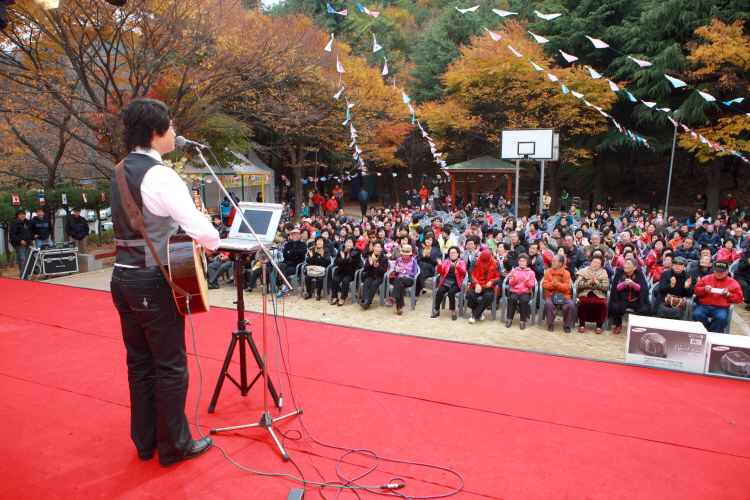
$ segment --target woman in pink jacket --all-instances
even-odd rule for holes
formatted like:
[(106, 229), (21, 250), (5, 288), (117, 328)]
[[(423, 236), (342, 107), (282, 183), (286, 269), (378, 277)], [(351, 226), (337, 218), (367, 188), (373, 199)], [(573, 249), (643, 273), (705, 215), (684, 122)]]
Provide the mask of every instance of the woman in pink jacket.
[(520, 329), (525, 329), (525, 323), (529, 316), (529, 304), (532, 293), (536, 286), (536, 277), (534, 271), (528, 267), (529, 257), (526, 253), (522, 253), (517, 257), (518, 266), (511, 271), (507, 278), (510, 291), (507, 301), (507, 316), (506, 327), (510, 327), (512, 323), (515, 312), (517, 306), (520, 306)]
[(447, 253), (448, 258), (444, 259), (441, 264), (437, 266), (436, 274), (440, 276), (437, 290), (435, 293), (433, 312), (429, 318), (435, 318), (439, 316), (440, 312), (440, 308), (443, 298), (447, 293), (453, 321), (457, 320), (457, 317), (455, 305), (456, 295), (461, 290), (467, 271), (466, 262), (460, 259), (460, 249), (456, 246), (452, 246)]

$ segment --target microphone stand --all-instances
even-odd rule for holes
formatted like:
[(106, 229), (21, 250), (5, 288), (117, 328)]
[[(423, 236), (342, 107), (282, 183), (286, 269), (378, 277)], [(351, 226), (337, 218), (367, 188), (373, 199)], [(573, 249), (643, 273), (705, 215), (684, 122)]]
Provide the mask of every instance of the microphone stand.
[[(271, 254), (260, 240), (241, 210), (236, 204), (233, 196), (229, 194), (215, 173), (206, 161), (201, 152), (200, 148), (196, 146), (198, 156), (217, 183), (219, 187), (236, 211), (236, 216), (240, 216), (258, 243), (259, 250), (255, 257), (262, 263), (261, 277), (262, 281), (262, 318), (263, 346), (263, 359), (262, 368), (264, 391), (264, 409), (258, 423), (209, 430), (211, 435), (225, 431), (256, 427), (267, 429), (279, 450), (285, 462), (291, 460), (289, 456), (273, 430), (274, 422), (302, 414), (301, 409), (274, 419), (269, 412), (268, 392), (269, 384), (267, 369), (268, 349), (267, 326), (267, 291), (268, 286), (266, 273), (269, 262), (273, 267), (279, 276), (290, 290), (292, 287), (273, 259)], [(278, 405), (280, 411), (282, 407), (282, 398), (280, 393)]]

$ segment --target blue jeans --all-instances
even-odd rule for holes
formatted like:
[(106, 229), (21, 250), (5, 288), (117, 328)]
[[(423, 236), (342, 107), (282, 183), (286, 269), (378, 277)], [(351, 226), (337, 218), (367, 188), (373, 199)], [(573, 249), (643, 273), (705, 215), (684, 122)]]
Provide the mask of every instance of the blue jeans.
[(693, 319), (702, 323), (709, 332), (719, 333), (723, 333), (728, 323), (729, 308), (726, 308), (718, 306), (713, 306), (699, 305), (695, 310), (693, 314)]
[(35, 238), (34, 243), (37, 248), (41, 248), (44, 244), (53, 244), (52, 237), (49, 237), (45, 239), (36, 239)]
[(28, 250), (28, 246), (19, 245), (17, 246), (14, 245), (14, 248), (17, 254), (17, 259), (19, 271), (23, 271), (23, 266), (25, 262), (27, 256)]

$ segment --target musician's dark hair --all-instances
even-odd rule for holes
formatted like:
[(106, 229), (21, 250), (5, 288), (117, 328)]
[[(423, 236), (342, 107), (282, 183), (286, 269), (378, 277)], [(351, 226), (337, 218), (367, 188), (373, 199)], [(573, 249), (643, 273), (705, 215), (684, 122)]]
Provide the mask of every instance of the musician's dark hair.
[(134, 151), (138, 146), (147, 149), (151, 147), (154, 134), (162, 136), (167, 132), (170, 126), (172, 116), (168, 107), (162, 102), (157, 100), (144, 98), (137, 98), (130, 101), (122, 110), (121, 114), (124, 126), (122, 137), (127, 153)]

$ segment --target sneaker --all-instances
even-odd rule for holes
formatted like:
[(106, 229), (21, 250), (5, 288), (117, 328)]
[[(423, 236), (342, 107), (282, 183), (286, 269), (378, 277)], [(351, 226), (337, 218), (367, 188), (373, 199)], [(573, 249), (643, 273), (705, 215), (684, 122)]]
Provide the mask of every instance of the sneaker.
[(397, 315), (399, 315), (403, 314), (403, 307), (399, 306), (397, 306), (396, 311)]
[(481, 322), (485, 321), (485, 317), (484, 313), (482, 313), (479, 318), (478, 320)]
[(474, 316), (470, 316), (469, 320), (467, 321), (471, 324), (473, 324), (477, 321), (476, 320)]
[(386, 301), (385, 306), (386, 307), (391, 307), (393, 306), (395, 301), (393, 298), (390, 298)]
[(523, 330), (525, 329), (525, 322), (521, 321), (519, 324), (520, 329)]

